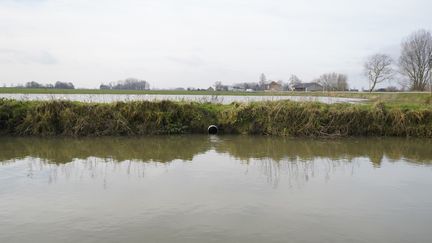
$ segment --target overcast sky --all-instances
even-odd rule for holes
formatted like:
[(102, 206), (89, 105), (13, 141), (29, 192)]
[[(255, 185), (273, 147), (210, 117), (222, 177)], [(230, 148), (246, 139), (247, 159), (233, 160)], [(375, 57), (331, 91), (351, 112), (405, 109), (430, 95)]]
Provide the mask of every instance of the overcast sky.
[(291, 74), (295, 74), (305, 81), (309, 81), (326, 72), (339, 72), (348, 74), (351, 87), (367, 87), (367, 82), (362, 76), (362, 64), (366, 57), (376, 52), (385, 52), (397, 58), (401, 40), (417, 29), (432, 29), (431, 0), (268, 0), (23, 0), (0, 0), (0, 84), (15, 84), (33, 80), (45, 83), (54, 82), (58, 80), (74, 82), (77, 87), (98, 87), (101, 82), (108, 82), (133, 77), (148, 80), (153, 87), (164, 88), (181, 86), (207, 87), (219, 80), (225, 83), (258, 81), (260, 73), (265, 73), (269, 79), (287, 81)]

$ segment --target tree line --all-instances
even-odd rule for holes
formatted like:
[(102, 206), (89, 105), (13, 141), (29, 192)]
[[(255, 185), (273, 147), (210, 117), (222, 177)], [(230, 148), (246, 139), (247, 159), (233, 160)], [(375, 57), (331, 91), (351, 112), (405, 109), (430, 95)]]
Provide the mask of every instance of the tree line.
[(375, 89), (376, 85), (383, 82), (392, 80), (398, 74), (402, 76), (399, 82), (402, 86), (414, 91), (425, 91), (428, 85), (432, 92), (432, 36), (430, 31), (422, 30), (418, 30), (412, 34), (401, 43), (401, 51), (399, 59), (397, 63), (387, 54), (377, 53), (369, 57), (368, 58), (364, 65), (364, 73), (369, 82), (369, 91), (371, 92)]
[[(101, 84), (99, 88), (101, 89), (124, 90), (149, 90), (151, 85), (147, 81), (134, 78), (127, 78), (129, 79), (121, 80), (116, 82), (112, 82), (108, 84)], [(53, 84), (43, 84), (35, 81), (31, 81), (22, 85), (18, 85), (14, 87), (20, 88), (43, 89), (75, 89), (74, 84), (70, 82), (66, 82), (58, 81)]]
[(42, 84), (35, 81), (32, 81), (25, 83), (24, 88), (35, 88), (54, 89), (75, 89), (73, 83), (69, 82), (65, 82), (57, 81), (56, 83), (52, 84)]
[(134, 78), (127, 78), (129, 79), (121, 80), (116, 82), (112, 82), (108, 84), (102, 84), (100, 85), (100, 89), (109, 90), (148, 90), (150, 89), (150, 85), (147, 81)]

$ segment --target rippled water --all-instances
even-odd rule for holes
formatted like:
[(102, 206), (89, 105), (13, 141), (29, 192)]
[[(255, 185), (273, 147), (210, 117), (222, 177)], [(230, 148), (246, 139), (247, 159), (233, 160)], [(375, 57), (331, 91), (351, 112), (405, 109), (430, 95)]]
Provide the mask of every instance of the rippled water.
[(430, 228), (432, 224), (432, 141), (421, 139), (386, 139), (368, 138), (331, 140), (293, 139), (270, 137), (236, 136), (209, 137), (205, 136), (167, 136), (136, 138), (93, 138), (77, 139), (55, 138), (22, 138), (0, 137), (0, 242), (430, 242), (432, 235)]
[(52, 100), (67, 100), (85, 102), (89, 102), (106, 103), (120, 101), (156, 101), (161, 100), (184, 101), (208, 102), (228, 104), (234, 102), (272, 101), (282, 100), (305, 101), (311, 101), (331, 104), (332, 103), (356, 103), (365, 101), (365, 99), (353, 98), (329, 97), (307, 96), (222, 96), (200, 95), (157, 95), (149, 94), (139, 95), (105, 94), (0, 94), (0, 98), (14, 99), (19, 100), (37, 100), (41, 101)]

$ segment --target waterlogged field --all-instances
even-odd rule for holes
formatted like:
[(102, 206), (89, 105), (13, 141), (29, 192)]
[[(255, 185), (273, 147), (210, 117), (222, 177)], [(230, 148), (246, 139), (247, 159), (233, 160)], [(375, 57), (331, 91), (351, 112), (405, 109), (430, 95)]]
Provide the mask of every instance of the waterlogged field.
[(305, 101), (320, 102), (329, 104), (338, 103), (357, 103), (366, 101), (366, 99), (356, 98), (333, 97), (315, 96), (302, 96), (258, 95), (254, 96), (244, 95), (213, 95), (183, 94), (66, 94), (36, 94), (32, 93), (24, 94), (4, 94), (0, 93), (0, 98), (28, 101), (39, 101), (62, 100), (75, 101), (91, 103), (107, 103), (123, 101), (123, 102), (132, 101), (159, 101), (163, 100), (178, 101), (209, 102), (214, 103), (229, 104), (233, 102), (247, 102), (270, 101), (286, 100), (299, 101)]
[(140, 138), (88, 138), (78, 139), (56, 138), (28, 138), (0, 137), (0, 242), (333, 242), (430, 242), (432, 218), (432, 158), (431, 139), (357, 138), (332, 140), (292, 139), (277, 137), (233, 136), (156, 136)]
[[(252, 96), (282, 96), (286, 99), (297, 100), (311, 100), (310, 97), (329, 97), (354, 99), (353, 102), (367, 102), (371, 103), (380, 102), (384, 102), (389, 105), (400, 107), (401, 106), (408, 108), (432, 107), (432, 92), (348, 92), (341, 91), (309, 92), (294, 92), (290, 91), (276, 92), (268, 92), (262, 91), (252, 92), (230, 91), (204, 91), (170, 90), (146, 90), (142, 91), (132, 90), (110, 90), (88, 89), (39, 89), (17, 88), (3, 88), (0, 88), (0, 94), (17, 94), (19, 98), (24, 98), (23, 94), (31, 94), (46, 95), (57, 94), (59, 98), (66, 97), (60, 95), (69, 94), (104, 95), (123, 95), (119, 97), (151, 95), (166, 96), (173, 97), (177, 100), (182, 99), (176, 97), (187, 96), (203, 96), (207, 101), (212, 99), (212, 97), (217, 97), (232, 96), (236, 97), (243, 96), (247, 97)], [(200, 100), (200, 98), (194, 97), (190, 97), (194, 100)], [(103, 102), (110, 102), (109, 97)], [(227, 98), (225, 102), (228, 103), (231, 98)], [(308, 97), (306, 98), (294, 98), (296, 97)], [(241, 100), (246, 98), (238, 98)], [(47, 98), (53, 98), (49, 96)]]

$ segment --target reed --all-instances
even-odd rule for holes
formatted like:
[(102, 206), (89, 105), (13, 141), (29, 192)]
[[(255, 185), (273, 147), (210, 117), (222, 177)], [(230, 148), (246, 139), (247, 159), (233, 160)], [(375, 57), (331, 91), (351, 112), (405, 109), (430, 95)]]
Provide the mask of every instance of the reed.
[(391, 136), (432, 137), (432, 108), (412, 108), (389, 106), (381, 102), (360, 105), (346, 104), (336, 104), (328, 105), (319, 103), (282, 101), (273, 102), (233, 103), (229, 105), (206, 103), (161, 101), (157, 102), (142, 101), (136, 102), (121, 102), (105, 104), (95, 103), (84, 103), (65, 101), (19, 101), (0, 99), (0, 133), (12, 135), (61, 136), (127, 136), (161, 134), (207, 133), (207, 128), (211, 123), (220, 126), (222, 133), (231, 134), (249, 134), (295, 136), (328, 137), (355, 136)]

